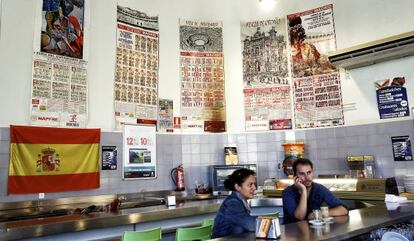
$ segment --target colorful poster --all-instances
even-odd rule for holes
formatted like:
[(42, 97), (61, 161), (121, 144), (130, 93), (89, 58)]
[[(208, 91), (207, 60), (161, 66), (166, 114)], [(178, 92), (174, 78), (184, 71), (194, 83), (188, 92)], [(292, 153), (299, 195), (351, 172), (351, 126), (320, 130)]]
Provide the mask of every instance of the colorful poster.
[(409, 116), (410, 113), (406, 88), (403, 86), (406, 82), (404, 77), (396, 77), (394, 78), (375, 82), (376, 90), (376, 95), (379, 113), (380, 119), (396, 118), (400, 117)]
[(395, 161), (412, 161), (413, 159), (413, 155), (411, 145), (410, 137), (408, 136), (393, 136), (392, 138), (391, 136), (393, 152), (394, 160)]
[(40, 48), (42, 52), (71, 57), (82, 59), (83, 58), (84, 18), (84, 0), (43, 0), (42, 15), (41, 38), (41, 44)]
[(158, 40), (159, 35), (158, 30), (158, 17), (151, 17), (142, 12), (125, 7), (117, 6), (117, 37), (116, 60), (114, 87), (114, 105), (116, 125), (116, 129), (120, 129), (122, 123), (148, 123), (155, 124), (157, 119), (158, 89), (158, 63), (159, 59), (158, 50), (159, 45)]
[(286, 23), (284, 19), (275, 18), (266, 20), (241, 23), (241, 33), (243, 64), (244, 101), (246, 130), (265, 130), (292, 129), (291, 103), (291, 85), (289, 76), (287, 56), (286, 31)]
[(156, 125), (139, 125), (125, 124), (123, 127), (123, 180), (156, 178)]
[(299, 13), (287, 15), (292, 76), (294, 84), (294, 104), (295, 124), (296, 128), (304, 128), (343, 125), (344, 123), (341, 88), (339, 72), (328, 60), (327, 53), (336, 50), (336, 39), (333, 12), (333, 5), (332, 4)]
[(102, 162), (102, 170), (116, 170), (117, 168), (117, 147), (115, 146), (102, 146), (102, 156), (101, 154)]
[(86, 127), (88, 116), (88, 110), (87, 101), (88, 97), (87, 70), (87, 62), (79, 59), (45, 53), (34, 53), (33, 60), (33, 71), (32, 69), (30, 123), (34, 125), (72, 127)]
[(158, 132), (172, 132), (174, 131), (173, 120), (173, 100), (163, 99), (159, 99), (158, 112), (158, 120), (157, 122)]
[(200, 21), (180, 20), (180, 55), (181, 89), (181, 127), (184, 132), (224, 132), (226, 127), (224, 68), (222, 26), (222, 22), (206, 22)]
[(8, 194), (22, 194), (55, 192), (72, 191), (99, 188), (100, 183), (99, 166), (100, 129), (77, 129), (21, 126), (10, 126), (10, 159), (8, 183)]

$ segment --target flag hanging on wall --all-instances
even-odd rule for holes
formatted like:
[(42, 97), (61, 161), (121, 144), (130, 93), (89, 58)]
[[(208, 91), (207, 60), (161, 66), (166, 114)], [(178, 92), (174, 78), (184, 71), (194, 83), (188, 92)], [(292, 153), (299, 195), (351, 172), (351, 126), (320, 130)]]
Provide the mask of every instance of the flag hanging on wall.
[(79, 129), (59, 128), (20, 126), (10, 126), (10, 159), (8, 183), (8, 194), (15, 194), (41, 193), (52, 192), (58, 192), (89, 189), (100, 188), (99, 168), (100, 129)]

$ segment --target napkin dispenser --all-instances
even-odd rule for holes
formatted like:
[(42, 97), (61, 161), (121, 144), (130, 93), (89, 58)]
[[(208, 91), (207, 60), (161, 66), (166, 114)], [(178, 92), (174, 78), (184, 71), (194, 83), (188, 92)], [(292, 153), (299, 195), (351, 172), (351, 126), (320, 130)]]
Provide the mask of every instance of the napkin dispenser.
[(256, 233), (256, 238), (261, 239), (278, 239), (278, 238), (281, 234), (281, 232), (279, 220), (277, 217), (258, 217), (256, 220), (256, 230), (255, 235)]

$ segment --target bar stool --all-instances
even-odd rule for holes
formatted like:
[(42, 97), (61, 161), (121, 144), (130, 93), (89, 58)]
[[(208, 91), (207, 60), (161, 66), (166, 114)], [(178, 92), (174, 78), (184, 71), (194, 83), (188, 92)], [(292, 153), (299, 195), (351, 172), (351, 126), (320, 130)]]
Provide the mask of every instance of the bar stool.
[(206, 226), (211, 225), (213, 228), (214, 224), (214, 219), (204, 219), (202, 222), (202, 226)]
[(210, 225), (206, 225), (208, 226), (203, 226), (191, 228), (177, 228), (176, 233), (176, 241), (187, 241), (200, 240), (202, 241), (211, 239), (211, 232), (212, 226)]
[(204, 226), (209, 226), (210, 224), (211, 228), (210, 232), (211, 234), (214, 224), (214, 219), (205, 219), (203, 220), (201, 225)]
[(122, 237), (122, 241), (161, 241), (161, 228), (159, 227), (154, 229), (139, 231), (125, 231)]

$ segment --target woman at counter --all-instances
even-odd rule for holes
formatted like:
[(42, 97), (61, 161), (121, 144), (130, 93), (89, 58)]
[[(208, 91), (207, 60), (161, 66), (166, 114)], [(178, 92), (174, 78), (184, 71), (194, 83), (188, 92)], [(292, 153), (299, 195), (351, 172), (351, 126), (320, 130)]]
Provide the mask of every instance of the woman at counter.
[(225, 180), (224, 184), (226, 188), (232, 191), (231, 195), (225, 199), (216, 216), (212, 233), (212, 237), (215, 238), (231, 235), (238, 235), (247, 232), (255, 231), (255, 224), (256, 218), (250, 215), (250, 208), (246, 200), (253, 198), (256, 187), (256, 183), (255, 172), (246, 168), (242, 168), (235, 171)]

